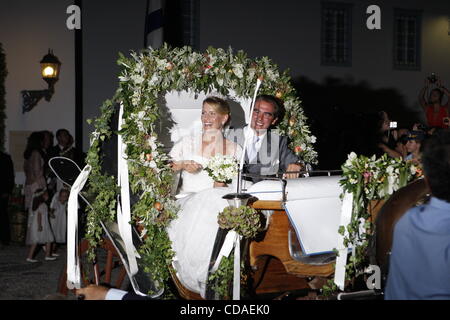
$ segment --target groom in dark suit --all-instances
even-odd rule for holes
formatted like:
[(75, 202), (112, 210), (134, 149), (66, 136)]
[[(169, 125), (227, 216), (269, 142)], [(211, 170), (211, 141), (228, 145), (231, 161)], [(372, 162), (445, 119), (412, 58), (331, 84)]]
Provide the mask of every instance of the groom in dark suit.
[[(268, 95), (259, 95), (256, 100), (251, 120), (250, 127), (239, 128), (231, 130), (227, 133), (227, 138), (244, 147), (245, 136), (248, 130), (249, 140), (245, 152), (245, 168), (243, 172), (253, 174), (271, 176), (281, 172), (297, 172), (303, 169), (304, 163), (288, 148), (288, 137), (276, 134), (271, 128), (282, 118), (284, 109), (282, 103), (275, 97)], [(299, 173), (288, 173), (283, 176), (286, 178), (297, 178)], [(253, 178), (254, 183), (262, 179), (256, 178)]]

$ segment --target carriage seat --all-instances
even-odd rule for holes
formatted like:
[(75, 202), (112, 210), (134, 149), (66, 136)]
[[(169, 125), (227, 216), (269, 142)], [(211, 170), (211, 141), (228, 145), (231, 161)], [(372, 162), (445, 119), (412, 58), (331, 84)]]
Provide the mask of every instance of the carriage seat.
[[(286, 201), (282, 204), (290, 223), (290, 229), (287, 233), (290, 254), (293, 259), (306, 264), (319, 265), (331, 263), (336, 256), (332, 249), (337, 247), (338, 232), (341, 212), (341, 201), (339, 197), (342, 192), (342, 188), (339, 184), (340, 176), (320, 176), (287, 180), (286, 191)], [(261, 181), (251, 186), (247, 192), (264, 201), (282, 201), (283, 197), (281, 181)]]

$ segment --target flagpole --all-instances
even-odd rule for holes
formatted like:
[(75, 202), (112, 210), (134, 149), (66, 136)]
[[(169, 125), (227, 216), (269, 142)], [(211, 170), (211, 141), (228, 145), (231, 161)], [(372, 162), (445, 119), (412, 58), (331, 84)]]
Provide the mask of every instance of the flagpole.
[(148, 24), (149, 8), (150, 4), (149, 1), (151, 0), (147, 0), (146, 3), (145, 18), (144, 35), (144, 48), (145, 50), (148, 46)]

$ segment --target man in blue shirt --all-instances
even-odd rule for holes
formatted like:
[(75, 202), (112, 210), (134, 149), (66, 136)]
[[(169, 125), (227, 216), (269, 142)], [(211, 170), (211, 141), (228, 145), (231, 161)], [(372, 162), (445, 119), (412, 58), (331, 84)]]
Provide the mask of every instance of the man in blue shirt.
[(444, 130), (432, 137), (426, 142), (422, 157), (422, 161), (426, 180), (431, 190), (432, 197), (429, 203), (410, 209), (395, 225), (392, 253), (390, 259), (389, 271), (385, 294), (386, 300), (427, 299), (450, 299), (450, 132)]

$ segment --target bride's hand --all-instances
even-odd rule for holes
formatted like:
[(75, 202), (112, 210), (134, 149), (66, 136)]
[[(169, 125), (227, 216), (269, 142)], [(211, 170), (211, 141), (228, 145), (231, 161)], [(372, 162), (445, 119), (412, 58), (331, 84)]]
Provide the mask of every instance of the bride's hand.
[(221, 182), (217, 182), (215, 181), (213, 185), (214, 188), (225, 187), (229, 186), (225, 183)]
[(175, 172), (183, 170), (183, 162), (181, 161), (174, 161), (170, 163), (170, 168), (173, 170), (171, 171), (175, 171)]
[(189, 160), (187, 161), (182, 161), (182, 169), (190, 173), (195, 173), (199, 171), (203, 168), (202, 165), (194, 161)]

